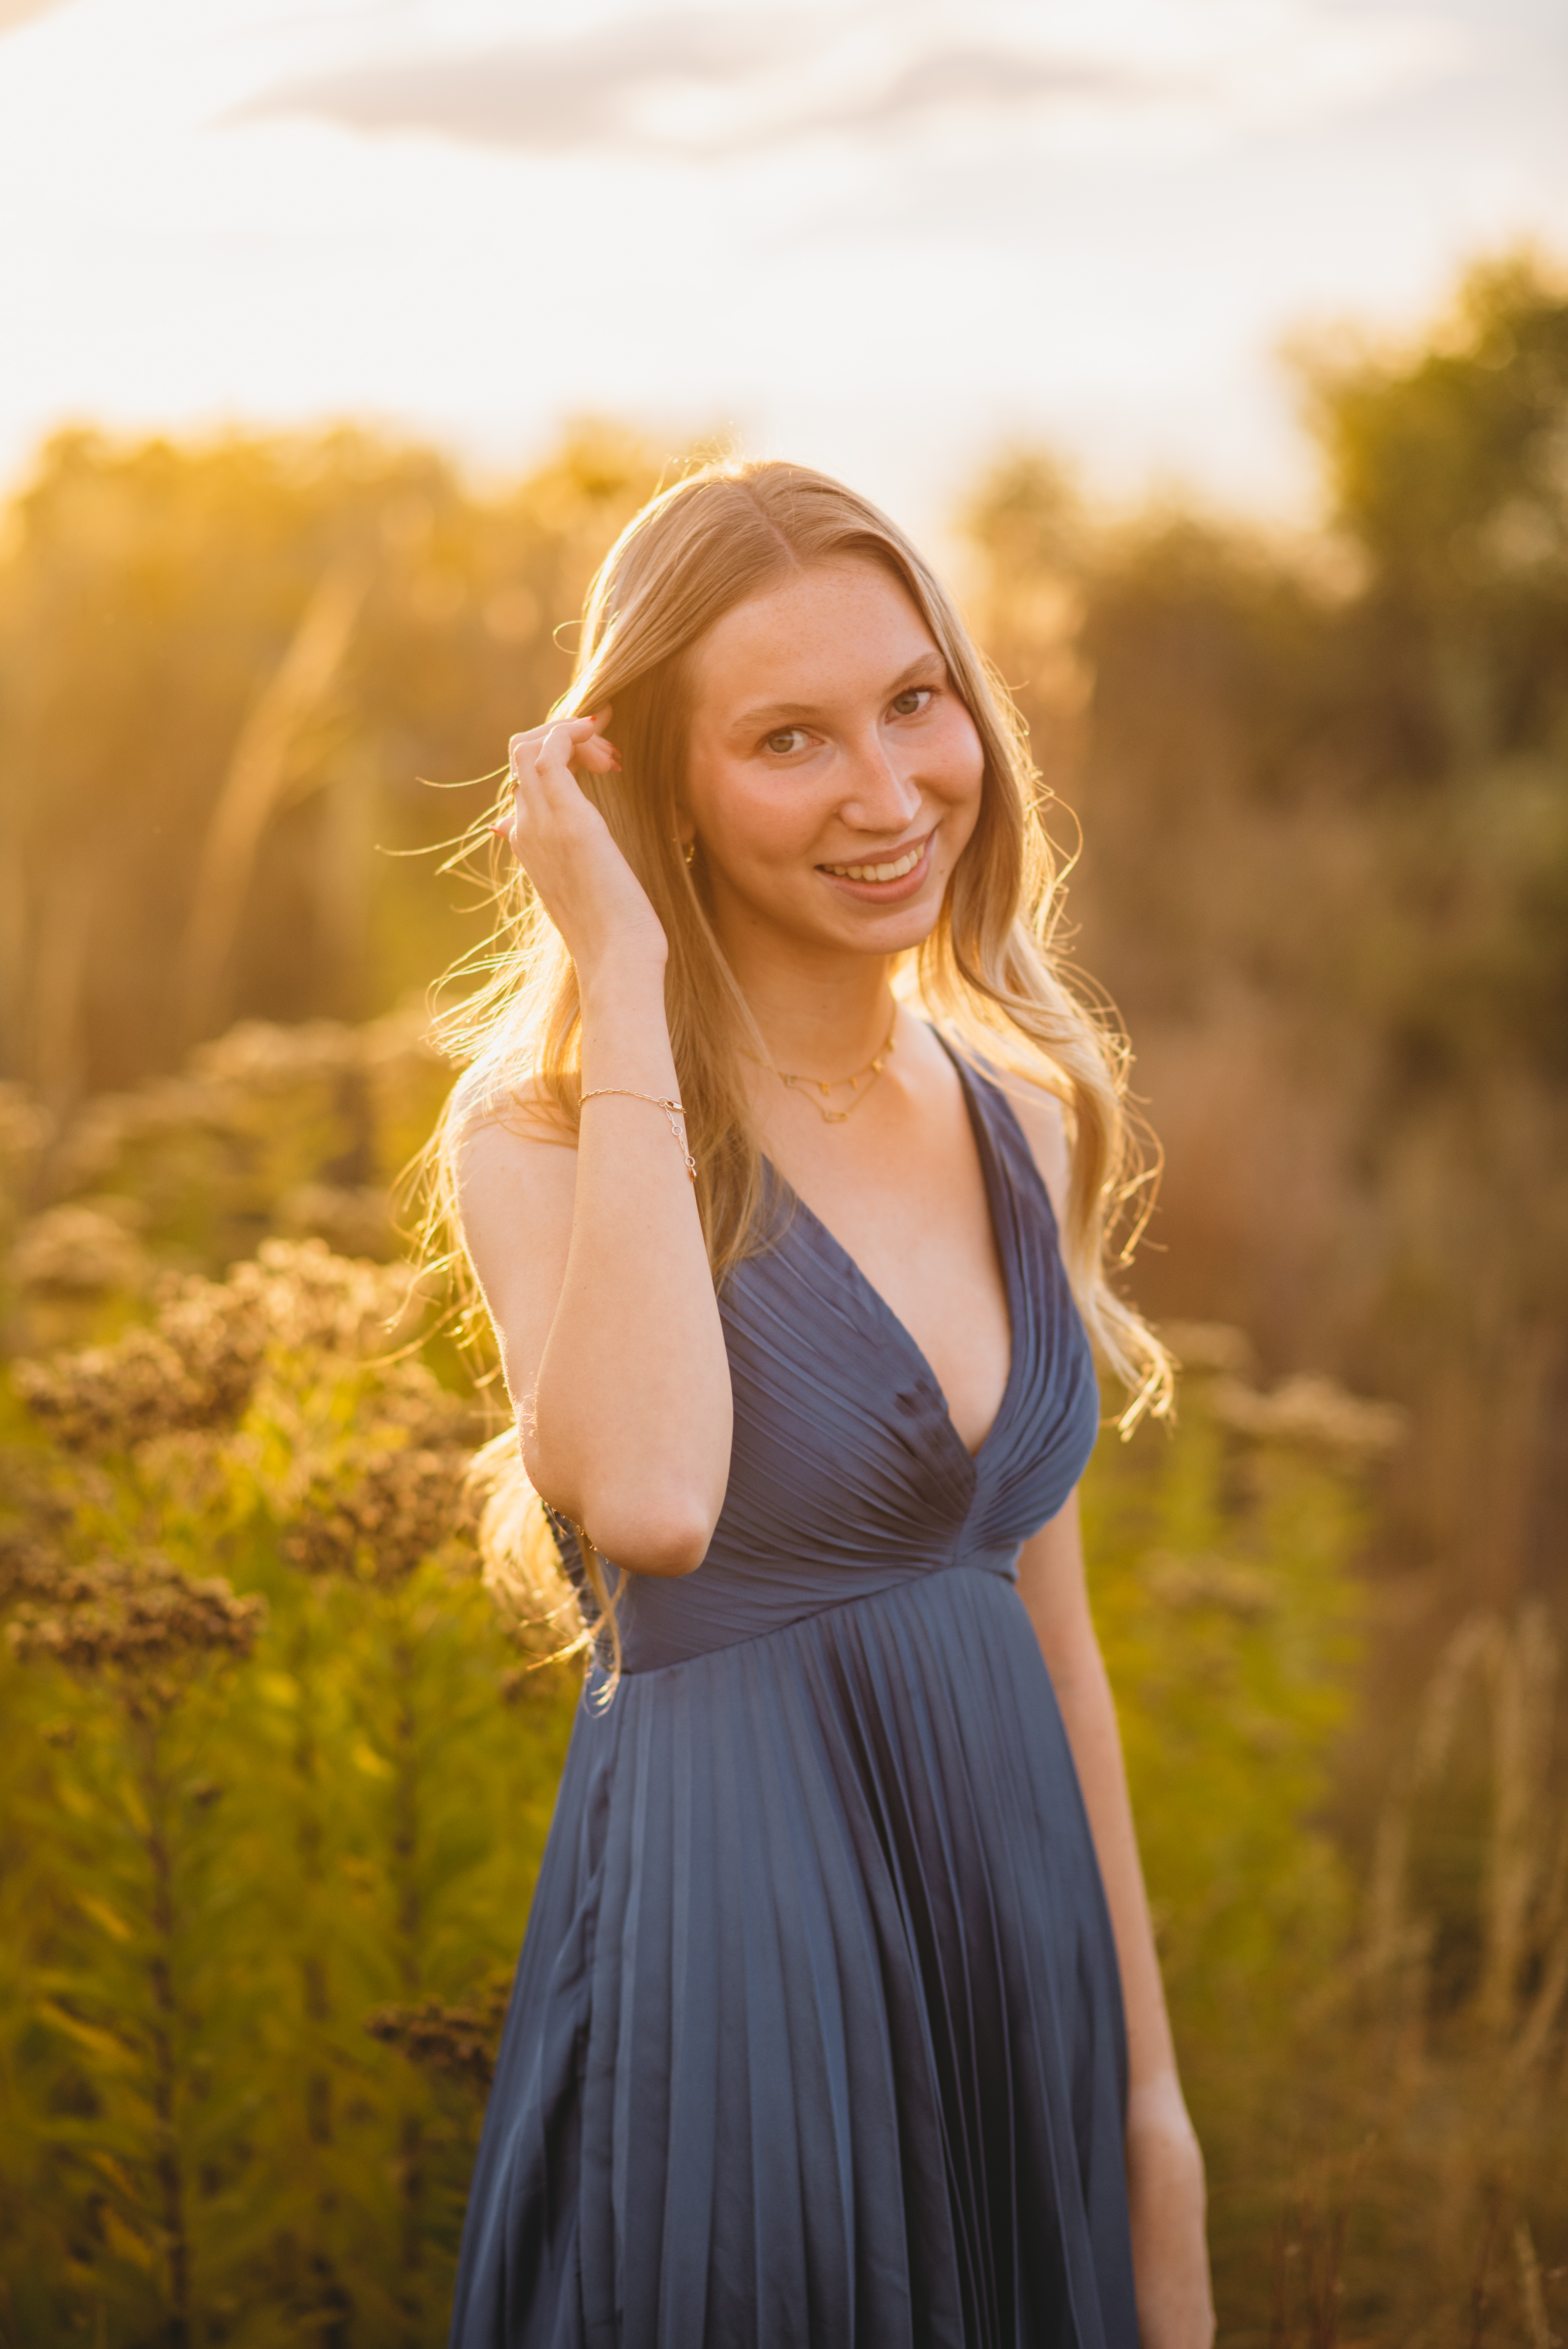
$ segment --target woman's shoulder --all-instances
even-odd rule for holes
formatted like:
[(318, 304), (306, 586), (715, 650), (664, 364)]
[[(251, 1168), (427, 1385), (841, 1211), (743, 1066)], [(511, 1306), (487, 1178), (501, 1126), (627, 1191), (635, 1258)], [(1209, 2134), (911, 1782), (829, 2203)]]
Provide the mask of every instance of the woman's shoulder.
[(1071, 1174), (1070, 1142), (1063, 1103), (1044, 1084), (1006, 1075), (995, 1081), (1014, 1110), (1049, 1197), (1058, 1227), (1065, 1222)]
[(473, 1068), (459, 1075), (449, 1098), (445, 1123), (457, 1151), (463, 1155), (475, 1147), (505, 1154), (512, 1144), (521, 1151), (545, 1147), (576, 1151), (578, 1139), (576, 1130), (552, 1093), (531, 1074), (501, 1077)]
[(1058, 1227), (1065, 1220), (1071, 1174), (1070, 1133), (1065, 1106), (1043, 1072), (1036, 1078), (960, 1042), (954, 1048), (988, 1086), (1006, 1100), (1015, 1116), (1046, 1188)]
[(504, 1084), (477, 1078), (471, 1071), (457, 1081), (448, 1107), (447, 1127), (459, 1214), (467, 1239), (493, 1222), (515, 1224), (517, 1204), (526, 1197), (531, 1218), (549, 1214), (553, 1201), (569, 1216), (575, 1178), (577, 1134), (554, 1100), (531, 1078)]
[(463, 1093), (460, 1081), (449, 1108), (448, 1151), (455, 1222), (464, 1250), (492, 1313), (528, 1310), (528, 1299), (558, 1285), (567, 1259), (574, 1208), (577, 1160), (575, 1137), (553, 1103), (522, 1087), (492, 1098), (476, 1087)]

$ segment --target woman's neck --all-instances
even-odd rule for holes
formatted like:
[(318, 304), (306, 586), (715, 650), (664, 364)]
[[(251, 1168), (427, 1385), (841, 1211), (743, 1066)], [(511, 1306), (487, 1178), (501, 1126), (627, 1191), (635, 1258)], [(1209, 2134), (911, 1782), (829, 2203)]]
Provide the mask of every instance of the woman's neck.
[(826, 968), (742, 968), (736, 974), (776, 1070), (830, 1082), (863, 1068), (886, 1042), (895, 1012), (889, 958), (854, 956), (838, 958)]

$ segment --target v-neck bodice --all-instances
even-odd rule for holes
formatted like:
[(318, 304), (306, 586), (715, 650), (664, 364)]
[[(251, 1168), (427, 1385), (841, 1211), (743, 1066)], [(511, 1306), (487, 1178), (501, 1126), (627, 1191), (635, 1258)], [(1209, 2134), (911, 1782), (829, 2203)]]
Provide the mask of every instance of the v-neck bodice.
[[(1003, 1246), (998, 1162), (975, 1098), (975, 1082), (967, 1065), (937, 1030), (933, 1030), (957, 1071), (980, 1158), (988, 1219), (1003, 1276), (1009, 1330), (1007, 1372), (992, 1424), (976, 1448), (963, 1447), (971, 1460), (979, 1461), (1009, 1401), (1018, 1353), (1012, 1339), (1018, 1321), (1015, 1257)], [(826, 1223), (767, 1160), (767, 1175), (786, 1203), (786, 1214), (807, 1216), (842, 1257), (847, 1277), (865, 1288), (885, 1315), (891, 1337), (912, 1356), (919, 1371), (935, 1389), (951, 1426), (952, 1408), (925, 1352), (905, 1322)]]
[[(642, 1672), (772, 1632), (818, 1611), (953, 1566), (981, 1567), (1012, 1577), (1020, 1544), (1061, 1508), (1088, 1460), (1098, 1425), (1098, 1394), (1088, 1343), (1068, 1288), (1049, 1199), (1012, 1106), (991, 1079), (958, 1061), (981, 1157), (1013, 1330), (1009, 1371), (996, 1418), (976, 1454), (964, 1446), (929, 1361), (907, 1329), (822, 1221), (769, 1171), (771, 1240), (727, 1276), (720, 1300), (734, 1397), (734, 1443), (726, 1502), (703, 1566), (683, 1578), (629, 1576), (618, 1607), (625, 1671)], [(570, 1531), (558, 1526), (569, 1568), (576, 1562)]]

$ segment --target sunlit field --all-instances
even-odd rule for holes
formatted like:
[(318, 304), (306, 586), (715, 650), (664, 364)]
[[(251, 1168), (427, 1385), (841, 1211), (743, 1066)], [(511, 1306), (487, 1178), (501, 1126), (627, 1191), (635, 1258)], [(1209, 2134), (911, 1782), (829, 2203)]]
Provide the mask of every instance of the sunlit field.
[[(428, 988), (485, 937), (475, 882), (445, 851), (487, 807), (507, 738), (562, 690), (583, 586), (616, 530), (673, 465), (630, 425), (581, 424), (530, 478), (480, 492), (436, 450), (361, 433), (126, 442), (75, 431), (42, 448), (0, 526), (0, 2344), (10, 2349), (438, 2344), (493, 2049), (582, 1677), (553, 1628), (510, 1621), (481, 1586), (463, 1469), (500, 1421), (493, 1366), (438, 1279), (409, 1268), (414, 1161), (452, 1077), (428, 1040)], [(1322, 340), (1298, 362), (1323, 523), (1288, 540), (1171, 504), (1108, 518), (1041, 448), (1000, 448), (956, 516), (960, 593), (1027, 717), (1057, 842), (1078, 858), (1063, 945), (1131, 1032), (1137, 1092), (1166, 1158), (1153, 1216), (1127, 1279), (1184, 1363), (1176, 1426), (1103, 1434), (1085, 1490), (1095, 1609), (1117, 1691), (1184, 2071), (1208, 2158), (1221, 2339), (1232, 2349), (1542, 2349), (1568, 2330), (1568, 1718), (1561, 1686), (1568, 1312), (1568, 295), (1543, 262), (1505, 257), (1475, 269), (1423, 340), (1396, 351)]]

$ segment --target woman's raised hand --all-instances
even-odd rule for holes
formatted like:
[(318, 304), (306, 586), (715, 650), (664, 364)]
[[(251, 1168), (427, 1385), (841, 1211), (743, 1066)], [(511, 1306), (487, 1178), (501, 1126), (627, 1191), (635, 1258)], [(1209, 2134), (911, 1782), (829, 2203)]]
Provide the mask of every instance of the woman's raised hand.
[(512, 815), (493, 827), (509, 841), (562, 938), (583, 983), (607, 965), (663, 967), (668, 952), (665, 933), (652, 905), (597, 809), (585, 797), (573, 769), (605, 773), (620, 771), (620, 757), (603, 733), (612, 713), (608, 706), (590, 717), (552, 721), (511, 738), (508, 755), (513, 781)]

